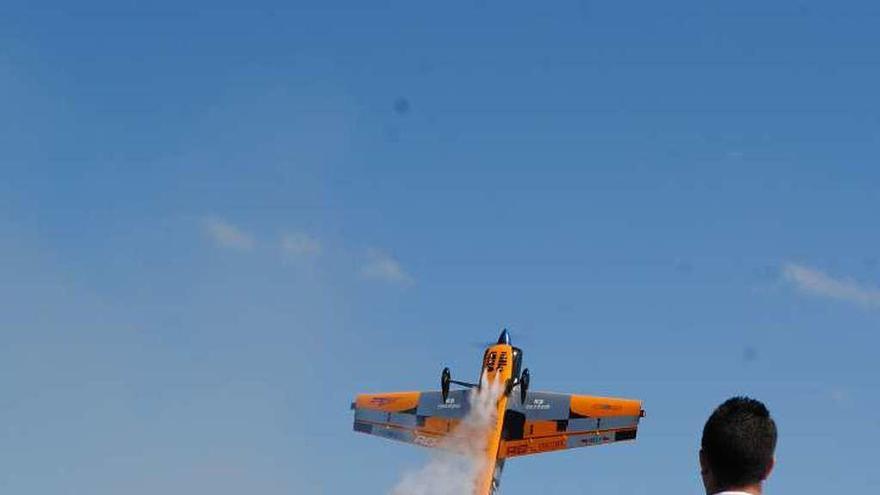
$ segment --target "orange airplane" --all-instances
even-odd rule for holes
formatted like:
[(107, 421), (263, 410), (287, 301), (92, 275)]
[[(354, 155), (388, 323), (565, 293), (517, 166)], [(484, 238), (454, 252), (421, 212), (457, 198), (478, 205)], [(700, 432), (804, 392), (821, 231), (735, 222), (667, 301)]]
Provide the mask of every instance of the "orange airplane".
[[(428, 447), (443, 448), (479, 457), (479, 471), (474, 481), (474, 495), (491, 495), (497, 492), (504, 463), (508, 458), (635, 439), (640, 418), (645, 417), (639, 400), (529, 391), (530, 375), (528, 369), (521, 370), (523, 352), (512, 345), (506, 328), (501, 333), (496, 344), (488, 347), (483, 354), (481, 377), (477, 384), (453, 380), (447, 367), (441, 372), (441, 391), (359, 394), (351, 405), (354, 412), (354, 431)], [(478, 408), (479, 392), (489, 389), (498, 390), (491, 400), (497, 401), (492, 412), (476, 432), (468, 423), (470, 410)], [(475, 389), (477, 396), (466, 390), (449, 390), (452, 384)], [(519, 390), (517, 396), (510, 398), (515, 388)]]

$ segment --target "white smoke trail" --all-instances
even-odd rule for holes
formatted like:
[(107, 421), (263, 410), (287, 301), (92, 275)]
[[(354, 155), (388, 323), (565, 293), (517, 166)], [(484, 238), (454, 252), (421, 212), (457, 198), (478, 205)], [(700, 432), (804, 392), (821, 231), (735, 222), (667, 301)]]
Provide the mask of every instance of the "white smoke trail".
[[(444, 438), (436, 452), (425, 466), (413, 472), (405, 474), (398, 484), (391, 490), (391, 495), (465, 495), (472, 494), (477, 477), (486, 466), (485, 441), (490, 430), (496, 422), (497, 402), (504, 388), (502, 383), (498, 383), (471, 390), (469, 411), (449, 437)], [(484, 375), (482, 383), (489, 382)]]

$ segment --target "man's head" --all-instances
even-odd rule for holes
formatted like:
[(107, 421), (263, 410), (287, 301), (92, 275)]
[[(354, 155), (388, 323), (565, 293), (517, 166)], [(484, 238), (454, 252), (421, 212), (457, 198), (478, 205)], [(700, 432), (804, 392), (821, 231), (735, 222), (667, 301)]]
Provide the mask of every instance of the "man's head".
[(774, 453), (777, 440), (777, 432), (775, 423), (765, 405), (759, 401), (745, 397), (732, 397), (719, 406), (708, 419), (703, 430), (700, 459), (704, 484), (709, 494), (732, 489), (747, 490), (760, 492), (761, 483), (769, 476), (774, 464)]

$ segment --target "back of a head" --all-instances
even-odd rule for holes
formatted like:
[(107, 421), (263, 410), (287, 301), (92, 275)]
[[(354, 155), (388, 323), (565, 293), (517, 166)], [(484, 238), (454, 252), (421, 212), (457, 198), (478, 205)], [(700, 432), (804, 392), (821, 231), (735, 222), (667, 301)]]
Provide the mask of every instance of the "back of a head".
[(756, 484), (762, 482), (772, 466), (777, 437), (776, 425), (765, 405), (759, 401), (745, 397), (732, 397), (719, 406), (708, 419), (703, 429), (702, 448), (716, 482), (721, 488), (742, 487)]

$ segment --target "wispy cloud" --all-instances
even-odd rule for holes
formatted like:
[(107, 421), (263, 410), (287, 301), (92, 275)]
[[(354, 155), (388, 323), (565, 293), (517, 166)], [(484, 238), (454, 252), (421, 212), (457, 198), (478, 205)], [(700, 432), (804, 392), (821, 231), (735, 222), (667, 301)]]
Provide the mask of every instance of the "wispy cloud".
[(284, 254), (290, 257), (302, 259), (314, 257), (322, 253), (323, 248), (321, 243), (317, 238), (305, 233), (300, 232), (298, 233), (289, 233), (282, 236), (281, 243), (281, 248)]
[(790, 283), (803, 292), (824, 297), (856, 303), (867, 307), (880, 308), (880, 288), (861, 284), (850, 278), (837, 278), (817, 269), (793, 263), (786, 263), (783, 268), (783, 276)]
[(373, 249), (368, 251), (366, 263), (361, 268), (361, 275), (365, 278), (404, 285), (409, 285), (414, 283), (414, 279), (405, 271), (398, 261), (386, 253)]
[(204, 220), (204, 226), (205, 230), (211, 239), (219, 246), (226, 248), (238, 250), (250, 250), (254, 245), (254, 239), (249, 235), (230, 223), (218, 218), (213, 217)]

